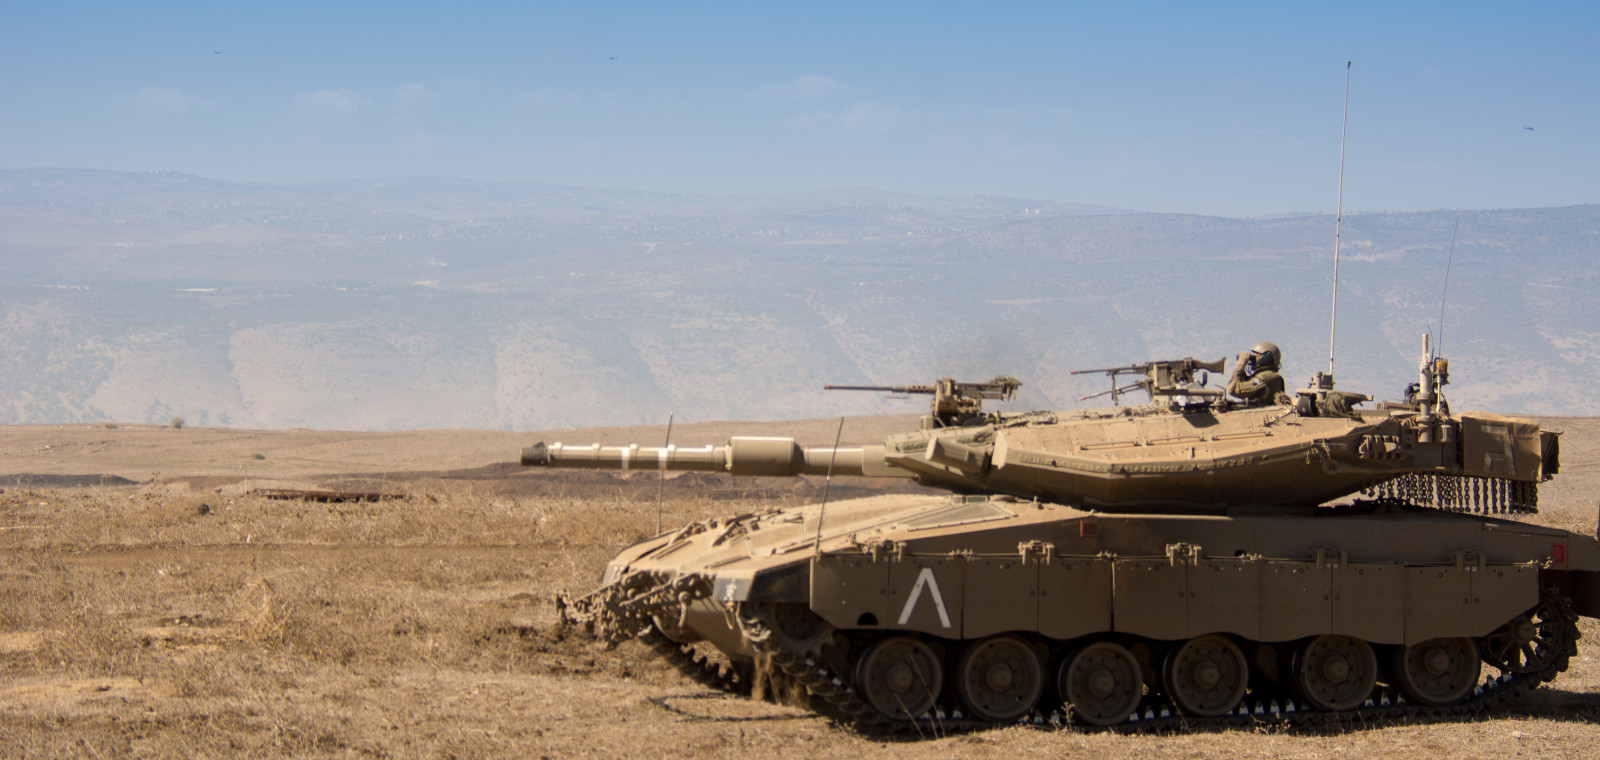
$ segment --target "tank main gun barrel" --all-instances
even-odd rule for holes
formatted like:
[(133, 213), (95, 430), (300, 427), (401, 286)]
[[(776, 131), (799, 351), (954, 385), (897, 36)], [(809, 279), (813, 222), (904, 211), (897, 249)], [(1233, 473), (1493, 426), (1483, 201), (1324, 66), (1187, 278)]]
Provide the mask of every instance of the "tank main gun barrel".
[(792, 438), (772, 437), (734, 437), (724, 446), (683, 447), (675, 446), (658, 447), (549, 444), (541, 442), (522, 450), (521, 461), (522, 466), (535, 467), (616, 470), (651, 470), (722, 472), (742, 476), (827, 475), (831, 467), (834, 475), (880, 477), (913, 477), (912, 473), (885, 463), (883, 446), (838, 447), (803, 447)]

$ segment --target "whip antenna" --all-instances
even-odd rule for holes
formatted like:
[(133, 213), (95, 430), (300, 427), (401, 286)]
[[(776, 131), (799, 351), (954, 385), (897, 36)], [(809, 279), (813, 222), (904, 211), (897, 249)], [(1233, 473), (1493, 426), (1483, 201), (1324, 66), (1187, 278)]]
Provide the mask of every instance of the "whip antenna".
[[(658, 489), (658, 499), (656, 511), (656, 534), (660, 535), (662, 527), (662, 514), (664, 495), (664, 485), (666, 469), (664, 463), (659, 472)], [(675, 413), (669, 413), (669, 421), (667, 427), (663, 450), (667, 452), (671, 451), (670, 439)]]
[(1334, 258), (1334, 271), (1328, 377), (1332, 378), (1334, 371), (1339, 273), (1340, 232), (1342, 217), (1342, 199), (1345, 164), (1345, 150), (1348, 120), (1348, 110), (1351, 61), (1347, 61), (1347, 72), (1344, 102), (1344, 112), (1341, 131), (1340, 161), (1335, 233)]
[(815, 544), (815, 553), (820, 555), (822, 538), (823, 518), (828, 498), (828, 493), (831, 482), (840, 441), (842, 440), (842, 431), (845, 421), (845, 417), (841, 416), (836, 434), (834, 446), (830, 454), (829, 466), (825, 480), (822, 498), (818, 513)]
[(1440, 310), (1438, 337), (1435, 343), (1435, 356), (1442, 353), (1445, 312), (1447, 301), (1448, 286), (1453, 255), (1459, 229), (1460, 214), (1458, 213), (1452, 235), (1452, 239), (1447, 260)]

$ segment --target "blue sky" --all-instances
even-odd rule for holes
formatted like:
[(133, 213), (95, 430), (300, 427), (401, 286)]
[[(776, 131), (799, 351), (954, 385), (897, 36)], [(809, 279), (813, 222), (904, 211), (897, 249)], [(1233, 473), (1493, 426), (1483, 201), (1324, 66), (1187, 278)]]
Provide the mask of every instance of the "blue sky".
[(279, 183), (423, 175), (692, 192), (737, 193), (859, 187), (926, 195), (994, 194), (1150, 210), (1239, 216), (1334, 209), (1345, 60), (1353, 60), (1345, 206), (1353, 210), (1559, 206), (1600, 202), (1600, 2), (1555, 3), (1302, 4), (856, 3), (725, 4), (357, 3), (13, 3), (0, 18), (0, 169), (46, 166), (182, 172), (229, 180)]

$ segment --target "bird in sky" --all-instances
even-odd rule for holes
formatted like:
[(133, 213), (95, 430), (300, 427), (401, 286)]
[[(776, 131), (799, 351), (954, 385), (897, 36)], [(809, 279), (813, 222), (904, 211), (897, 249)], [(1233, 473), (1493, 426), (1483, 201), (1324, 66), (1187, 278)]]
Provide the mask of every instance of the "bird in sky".
[(223, 51), (219, 50), (215, 50), (213, 55), (218, 55), (222, 54)]
[(1523, 128), (1528, 131), (1535, 131), (1535, 127), (1527, 125), (1524, 125)]

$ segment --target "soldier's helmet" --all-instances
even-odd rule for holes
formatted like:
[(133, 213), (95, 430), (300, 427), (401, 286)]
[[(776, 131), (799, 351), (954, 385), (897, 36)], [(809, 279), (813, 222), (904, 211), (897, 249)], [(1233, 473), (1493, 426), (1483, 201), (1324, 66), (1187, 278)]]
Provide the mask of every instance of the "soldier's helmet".
[(1276, 344), (1264, 341), (1256, 344), (1252, 347), (1251, 352), (1254, 356), (1256, 371), (1267, 370), (1277, 371), (1280, 367), (1281, 357), (1281, 350)]

